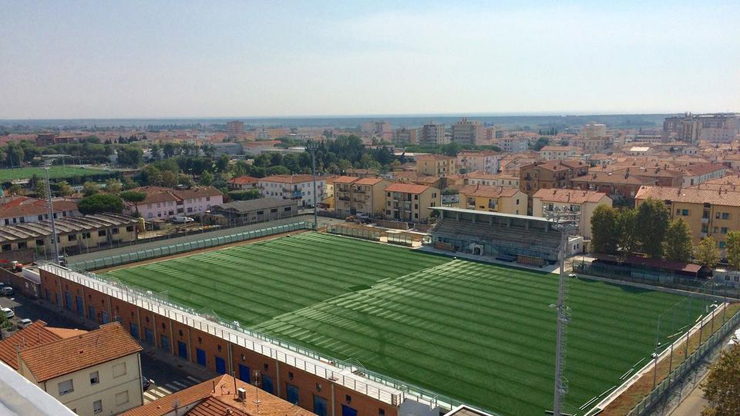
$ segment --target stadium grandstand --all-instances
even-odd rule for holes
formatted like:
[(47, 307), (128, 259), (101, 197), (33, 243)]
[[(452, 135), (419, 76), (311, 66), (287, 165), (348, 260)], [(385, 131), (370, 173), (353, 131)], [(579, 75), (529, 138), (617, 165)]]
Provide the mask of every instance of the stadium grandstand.
[(436, 248), (451, 251), (457, 251), (476, 255), (491, 256), (501, 260), (512, 261), (523, 258), (540, 259), (549, 263), (557, 261), (561, 235), (559, 231), (551, 227), (551, 222), (545, 218), (445, 207), (432, 207), (440, 214), (437, 223), (431, 231), (432, 240)]

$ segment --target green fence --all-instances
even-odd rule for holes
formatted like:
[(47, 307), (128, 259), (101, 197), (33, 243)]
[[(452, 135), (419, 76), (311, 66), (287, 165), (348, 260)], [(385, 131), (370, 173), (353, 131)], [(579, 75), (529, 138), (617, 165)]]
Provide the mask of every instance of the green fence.
[(68, 268), (79, 271), (100, 269), (162, 257), (212, 247), (288, 232), (306, 229), (312, 229), (312, 223), (304, 222), (294, 223), (276, 226), (217, 237), (209, 238), (178, 244), (138, 251), (136, 252), (110, 256), (69, 264)]

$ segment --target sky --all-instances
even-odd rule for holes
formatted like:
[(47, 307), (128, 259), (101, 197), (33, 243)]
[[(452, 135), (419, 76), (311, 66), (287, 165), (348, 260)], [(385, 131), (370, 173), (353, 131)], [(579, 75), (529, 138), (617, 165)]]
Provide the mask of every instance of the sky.
[(0, 119), (322, 116), (326, 115), (493, 114), (588, 114), (740, 111), (740, 1), (444, 1), (209, 1), (65, 1), (0, 0)]

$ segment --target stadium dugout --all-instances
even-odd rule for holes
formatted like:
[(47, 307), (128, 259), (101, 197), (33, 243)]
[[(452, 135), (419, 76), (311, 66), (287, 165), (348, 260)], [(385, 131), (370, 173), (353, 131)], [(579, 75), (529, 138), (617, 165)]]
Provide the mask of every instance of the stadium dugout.
[(437, 223), (430, 232), (434, 246), (439, 249), (493, 257), (501, 260), (543, 265), (538, 263), (553, 263), (557, 261), (561, 232), (553, 228), (550, 220), (543, 218), (447, 207), (432, 207), (439, 215)]

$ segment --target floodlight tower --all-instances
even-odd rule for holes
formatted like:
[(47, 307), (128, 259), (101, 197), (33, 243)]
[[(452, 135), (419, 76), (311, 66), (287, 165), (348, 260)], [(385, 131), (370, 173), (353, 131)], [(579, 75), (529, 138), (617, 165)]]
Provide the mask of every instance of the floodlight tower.
[(310, 151), (312, 159), (312, 167), (313, 185), (314, 207), (314, 230), (318, 230), (317, 209), (318, 199), (316, 183), (316, 169), (315, 154), (318, 147), (318, 142), (312, 141), (307, 142), (307, 149)]
[(49, 213), (50, 223), (52, 231), (52, 236), (54, 251), (53, 264), (60, 264), (59, 253), (57, 238), (57, 231), (56, 231), (54, 214), (53, 205), (53, 201), (51, 193), (49, 173), (50, 167), (51, 162), (48, 162), (44, 167), (46, 182), (46, 193), (49, 209)]
[(578, 228), (580, 213), (578, 207), (562, 208), (555, 206), (545, 210), (545, 216), (550, 222), (550, 226), (561, 231), (561, 239), (558, 258), (559, 262), (558, 296), (556, 304), (551, 306), (557, 310), (557, 327), (555, 373), (553, 415), (562, 416), (561, 407), (564, 395), (568, 392), (568, 381), (563, 375), (567, 352), (567, 326), (570, 320), (570, 311), (566, 304), (567, 297), (565, 267), (565, 261), (568, 245), (568, 237), (570, 232)]

